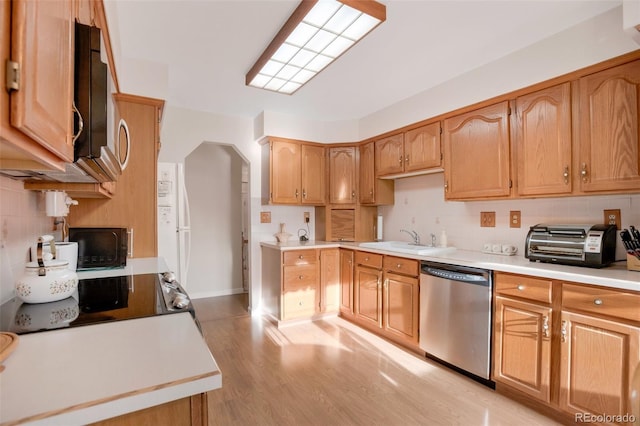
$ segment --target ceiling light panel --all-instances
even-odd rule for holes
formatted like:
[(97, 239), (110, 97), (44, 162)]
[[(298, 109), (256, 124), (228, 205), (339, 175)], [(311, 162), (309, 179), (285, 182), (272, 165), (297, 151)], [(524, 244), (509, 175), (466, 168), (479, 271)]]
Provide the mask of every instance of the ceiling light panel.
[(339, 0), (303, 0), (277, 35), (246, 76), (246, 85), (289, 94), (293, 93), (352, 46), (370, 31), (386, 19), (386, 7), (377, 1)]

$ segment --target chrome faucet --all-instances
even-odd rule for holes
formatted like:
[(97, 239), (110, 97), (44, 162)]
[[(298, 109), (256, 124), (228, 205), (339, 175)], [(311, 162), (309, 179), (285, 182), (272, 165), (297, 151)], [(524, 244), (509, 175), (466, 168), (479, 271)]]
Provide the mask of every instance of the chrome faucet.
[(404, 232), (408, 234), (412, 237), (413, 241), (413, 244), (418, 245), (420, 244), (420, 237), (418, 233), (416, 231), (412, 230), (410, 231), (405, 229), (401, 229), (400, 232)]

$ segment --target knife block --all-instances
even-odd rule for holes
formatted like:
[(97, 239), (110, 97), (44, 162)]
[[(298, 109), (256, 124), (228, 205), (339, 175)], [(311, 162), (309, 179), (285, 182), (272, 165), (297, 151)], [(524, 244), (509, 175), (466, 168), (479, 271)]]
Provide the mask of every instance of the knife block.
[(640, 271), (640, 259), (639, 259), (634, 256), (630, 254), (627, 254), (627, 269), (629, 270), (636, 271)]

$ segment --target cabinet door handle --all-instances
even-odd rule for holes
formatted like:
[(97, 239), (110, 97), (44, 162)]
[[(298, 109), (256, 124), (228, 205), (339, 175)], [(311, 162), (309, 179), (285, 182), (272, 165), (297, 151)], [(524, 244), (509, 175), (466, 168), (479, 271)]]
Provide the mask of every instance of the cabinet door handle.
[(405, 163), (407, 163), (408, 165), (409, 161), (409, 157), (408, 154), (405, 158)]
[(399, 163), (402, 164), (403, 162), (403, 158), (402, 154), (399, 158)]
[(388, 288), (389, 279), (387, 279), (389, 278), (385, 279), (384, 284), (383, 286), (385, 290)]
[(356, 194), (355, 195), (355, 190), (352, 190), (351, 197), (353, 199), (354, 199)]
[(306, 199), (307, 198), (307, 194), (305, 189), (303, 189), (302, 194), (303, 199)]
[(564, 319), (561, 323), (561, 339), (563, 343), (567, 341), (567, 321), (565, 320)]
[(588, 182), (588, 172), (587, 165), (586, 163), (582, 163), (581, 170), (580, 175), (581, 173), (582, 181), (584, 182)]
[(295, 198), (297, 199), (299, 195), (299, 193), (298, 189), (296, 189), (295, 194)]
[(549, 336), (549, 320), (548, 316), (545, 315), (543, 318), (543, 325), (542, 323), (543, 335), (546, 338), (550, 337)]
[(448, 192), (448, 183), (449, 182), (445, 181), (444, 188), (445, 192)]
[(75, 104), (75, 100), (72, 103), (72, 109), (74, 114), (77, 114), (78, 118), (78, 126), (79, 128), (77, 133), (73, 136), (72, 141), (72, 145), (74, 145), (76, 141), (82, 132), (84, 127), (84, 122), (81, 114), (77, 108)]
[(563, 175), (564, 181), (565, 184), (569, 184), (569, 178), (570, 174), (569, 172), (569, 168), (567, 165), (564, 169)]

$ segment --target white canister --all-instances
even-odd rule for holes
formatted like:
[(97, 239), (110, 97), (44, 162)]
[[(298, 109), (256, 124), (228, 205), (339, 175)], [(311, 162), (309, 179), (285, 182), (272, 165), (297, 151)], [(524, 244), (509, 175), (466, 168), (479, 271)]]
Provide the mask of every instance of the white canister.
[(26, 266), (24, 275), (16, 281), (16, 296), (26, 303), (43, 303), (52, 302), (64, 299), (70, 296), (77, 289), (78, 281), (78, 277), (76, 272), (68, 269), (68, 262), (59, 260), (44, 261), (44, 275), (39, 274), (40, 268), (37, 262), (30, 262)]

